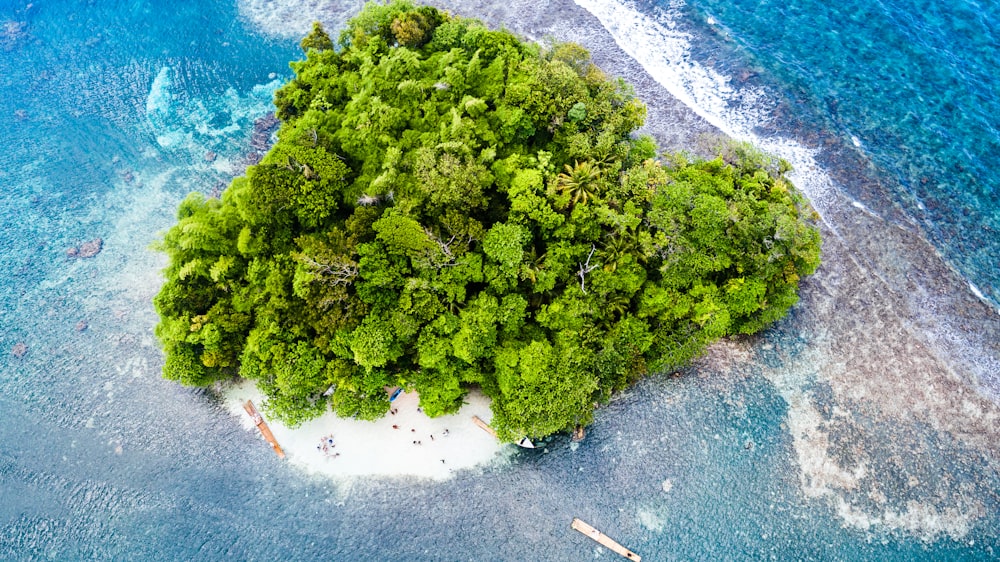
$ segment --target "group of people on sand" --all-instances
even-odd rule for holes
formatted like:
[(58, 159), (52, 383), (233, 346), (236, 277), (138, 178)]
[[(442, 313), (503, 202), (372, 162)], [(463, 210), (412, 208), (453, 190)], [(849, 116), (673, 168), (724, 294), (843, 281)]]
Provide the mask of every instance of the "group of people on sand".
[(322, 437), (319, 444), (317, 446), (317, 451), (322, 452), (327, 458), (335, 458), (340, 456), (340, 453), (332, 451), (336, 447), (333, 434), (329, 434)]
[[(336, 458), (340, 456), (339, 452), (334, 451), (336, 444), (332, 433), (322, 437), (316, 447), (317, 451), (321, 453), (328, 458)], [(444, 429), (440, 436), (449, 436), (449, 429)], [(422, 445), (422, 440), (412, 440), (413, 445)], [(389, 412), (394, 415), (398, 413), (398, 409), (392, 408)], [(393, 424), (392, 428), (397, 430), (401, 427), (397, 424)], [(428, 435), (433, 442), (435, 440), (435, 436), (432, 434)], [(416, 433), (416, 429), (411, 427), (411, 433)], [(445, 462), (442, 458), (441, 463)]]
[[(413, 440), (411, 444), (418, 445), (422, 445), (422, 440)], [(400, 426), (397, 424), (392, 424), (392, 428), (396, 430), (400, 429)], [(444, 436), (449, 435), (449, 430), (445, 428), (442, 434)], [(430, 434), (429, 436), (432, 441), (436, 440), (434, 434)], [(415, 433), (417, 429), (411, 428), (411, 433)]]

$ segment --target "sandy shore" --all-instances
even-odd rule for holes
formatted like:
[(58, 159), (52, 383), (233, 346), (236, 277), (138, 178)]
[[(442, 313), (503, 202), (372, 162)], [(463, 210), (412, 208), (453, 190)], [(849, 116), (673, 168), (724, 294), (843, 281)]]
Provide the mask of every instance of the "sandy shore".
[[(489, 398), (478, 392), (472, 392), (465, 399), (465, 404), (458, 413), (431, 419), (418, 408), (419, 397), (414, 393), (401, 393), (392, 404), (394, 413), (372, 422), (340, 418), (330, 412), (295, 429), (289, 428), (264, 416), (276, 438), (286, 453), (289, 462), (313, 473), (336, 477), (374, 476), (395, 477), (415, 476), (440, 480), (450, 478), (456, 471), (502, 461), (514, 445), (502, 445), (470, 421), (473, 414), (487, 421), (492, 417)], [(264, 399), (252, 382), (245, 381), (222, 389), (225, 408), (239, 419), (242, 426), (261, 440), (261, 447), (269, 448), (241, 405), (249, 398), (259, 409)]]
[(693, 366), (690, 373), (723, 381), (752, 372), (769, 380), (788, 405), (786, 426), (793, 440), (803, 497), (824, 498), (848, 526), (902, 529), (928, 538), (942, 532), (958, 538), (985, 512), (979, 498), (995, 494), (990, 476), (1000, 464), (1000, 328), (996, 311), (981, 300), (927, 241), (918, 225), (900, 211), (880, 181), (863, 173), (871, 166), (866, 157), (832, 133), (779, 117), (791, 113), (780, 105), (754, 108), (759, 93), (753, 81), (719, 75), (733, 105), (689, 107), (670, 91), (693, 74), (708, 72), (687, 53), (669, 50), (683, 47), (686, 30), (669, 25), (657, 29), (614, 2), (513, 0), (501, 3), (478, 0), (429, 0), (430, 4), (507, 29), (533, 40), (572, 40), (589, 48), (595, 63), (611, 75), (625, 77), (649, 108), (644, 132), (653, 135), (664, 150), (706, 153), (706, 138), (728, 135), (749, 139), (793, 162), (796, 168), (793, 180), (820, 213), (824, 241), (822, 266), (801, 285), (801, 301), (789, 317), (758, 337), (721, 342)]
[[(649, 36), (650, 26), (625, 12), (606, 9), (614, 3), (564, 0), (493, 2), (478, 0), (432, 0), (432, 4), (483, 19), (539, 41), (548, 37), (579, 42), (591, 51), (595, 63), (610, 74), (625, 77), (649, 108), (645, 131), (655, 137), (663, 149), (703, 152), (707, 137), (724, 134), (748, 139), (794, 162), (794, 181), (820, 213), (823, 239), (822, 267), (800, 287), (801, 301), (788, 318), (757, 337), (720, 342), (690, 369), (692, 375), (713, 377), (723, 383), (755, 371), (769, 380), (789, 406), (785, 424), (793, 440), (803, 497), (825, 499), (849, 527), (900, 529), (928, 539), (942, 533), (959, 538), (987, 511), (981, 499), (995, 493), (990, 482), (1000, 460), (1000, 331), (996, 311), (982, 301), (929, 244), (918, 226), (893, 204), (880, 180), (856, 174), (871, 164), (830, 132), (789, 125), (774, 116), (785, 112), (780, 105), (759, 114), (725, 106), (710, 122), (698, 113), (712, 113), (711, 107), (689, 108), (669, 91), (677, 71), (684, 80), (705, 70), (685, 53), (664, 55), (666, 69), (649, 53), (650, 44), (666, 50), (686, 31), (668, 26)], [(755, 85), (724, 76), (732, 101), (756, 99)], [(615, 14), (606, 25), (580, 5)], [(627, 52), (631, 50), (648, 60), (645, 67)]]

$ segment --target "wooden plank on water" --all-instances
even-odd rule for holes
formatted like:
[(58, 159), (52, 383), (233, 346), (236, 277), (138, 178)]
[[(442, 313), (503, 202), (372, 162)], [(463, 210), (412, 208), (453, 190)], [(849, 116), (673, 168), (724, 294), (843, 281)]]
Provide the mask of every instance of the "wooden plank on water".
[(595, 528), (578, 518), (574, 518), (572, 522), (572, 528), (589, 537), (610, 550), (632, 561), (639, 562), (641, 559), (639, 555), (626, 548), (602, 533)]

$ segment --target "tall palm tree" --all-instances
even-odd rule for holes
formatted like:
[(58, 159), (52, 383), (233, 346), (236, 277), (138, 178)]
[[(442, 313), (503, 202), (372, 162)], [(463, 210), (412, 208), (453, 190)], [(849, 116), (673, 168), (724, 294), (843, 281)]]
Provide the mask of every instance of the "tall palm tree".
[(536, 282), (538, 273), (544, 268), (547, 253), (543, 252), (540, 255), (536, 247), (533, 244), (528, 255), (527, 263), (522, 265), (521, 278), (530, 280), (533, 285)]
[(584, 162), (575, 161), (574, 166), (564, 165), (565, 171), (558, 175), (556, 186), (559, 191), (572, 195), (570, 206), (574, 206), (581, 201), (586, 204), (588, 200), (596, 196), (596, 189), (601, 173), (600, 167), (595, 163), (589, 160)]
[(618, 267), (626, 256), (635, 254), (637, 245), (634, 236), (629, 232), (622, 232), (610, 237), (603, 245), (599, 255), (602, 259), (605, 270), (611, 272), (616, 271)]

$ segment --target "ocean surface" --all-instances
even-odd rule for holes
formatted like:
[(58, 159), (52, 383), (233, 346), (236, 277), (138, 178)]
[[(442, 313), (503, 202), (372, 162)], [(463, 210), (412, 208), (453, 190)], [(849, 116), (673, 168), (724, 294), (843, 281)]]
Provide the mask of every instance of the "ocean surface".
[[(616, 556), (569, 529), (573, 517), (583, 518), (650, 560), (993, 560), (1000, 556), (997, 346), (967, 345), (1000, 323), (1000, 94), (1000, 4), (988, 2), (742, 0), (532, 2), (511, 19), (544, 34), (605, 42), (648, 78), (710, 126), (780, 153), (795, 164), (800, 182), (824, 217), (830, 257), (789, 317), (761, 336), (719, 344), (704, 361), (681, 373), (651, 376), (601, 409), (587, 439), (577, 447), (563, 437), (442, 483), (405, 478), (334, 481), (305, 474), (282, 462), (224, 411), (215, 395), (162, 381), (152, 304), (166, 260), (149, 247), (174, 220), (176, 205), (191, 190), (217, 194), (259, 154), (264, 117), (313, 14), (333, 27), (360, 7), (359, 1), (61, 1), (29, 3), (0, 0), (0, 450), (0, 560), (613, 560)], [(894, 280), (929, 271), (952, 280), (937, 294), (933, 278), (895, 293)], [(474, 2), (438, 2), (462, 14), (483, 16)], [(102, 250), (91, 259), (70, 255), (99, 238)], [(869, 256), (865, 246), (894, 248), (891, 258)], [(670, 129), (652, 114), (652, 133)], [(850, 212), (862, 213), (854, 223), (836, 218)]]

